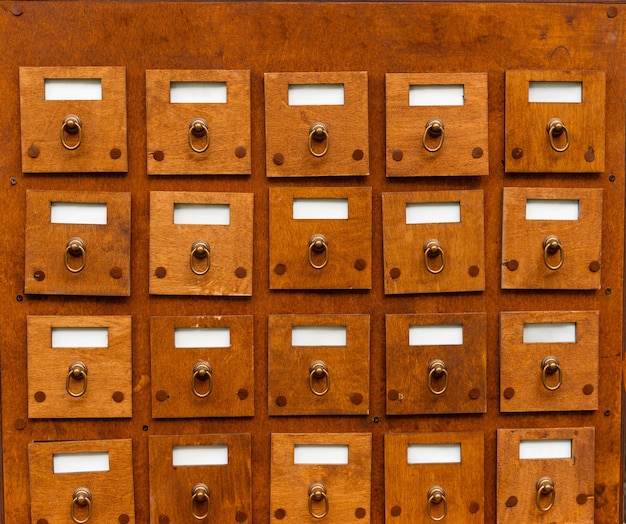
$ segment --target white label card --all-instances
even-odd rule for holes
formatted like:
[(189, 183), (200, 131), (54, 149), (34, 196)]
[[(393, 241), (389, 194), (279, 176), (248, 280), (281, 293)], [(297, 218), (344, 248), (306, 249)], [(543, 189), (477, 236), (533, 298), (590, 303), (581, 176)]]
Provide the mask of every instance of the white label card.
[(50, 223), (69, 224), (98, 225), (107, 225), (107, 204), (103, 203), (62, 202), (51, 202), (50, 215)]
[(51, 331), (51, 348), (104, 348), (108, 347), (108, 328), (91, 328), (87, 327), (73, 328), (67, 328), (53, 327)]
[(101, 79), (96, 78), (90, 79), (83, 78), (67, 79), (53, 79), (44, 79), (44, 100), (74, 101), (87, 100), (102, 100), (102, 84)]
[(345, 347), (347, 343), (347, 330), (346, 326), (292, 326), (292, 346), (303, 346), (307, 347), (318, 346), (341, 346)]
[(567, 323), (525, 323), (523, 327), (523, 343), (576, 343), (576, 322), (569, 322)]
[(228, 456), (228, 445), (208, 445), (206, 446), (174, 446), (172, 452), (172, 464), (174, 467), (181, 466), (201, 466), (224, 465), (228, 465), (229, 461)]
[(579, 212), (580, 204), (579, 200), (540, 199), (528, 199), (526, 202), (526, 220), (560, 220), (564, 221), (573, 220), (579, 220)]
[(192, 204), (174, 203), (174, 224), (201, 225), (230, 225), (230, 204)]
[(529, 81), (528, 101), (532, 103), (582, 103), (582, 82), (552, 81)]
[(452, 443), (450, 444), (409, 444), (407, 451), (407, 464), (436, 464), (461, 463), (461, 443)]
[(198, 82), (191, 81), (187, 82), (170, 82), (170, 103), (227, 103), (227, 82)]
[(448, 85), (444, 84), (439, 85), (435, 84), (431, 85), (410, 85), (409, 90), (409, 106), (464, 106), (464, 84), (457, 85), (453, 84)]
[(53, 473), (57, 474), (70, 473), (105, 472), (110, 471), (109, 456), (109, 452), (87, 452), (83, 453), (62, 453), (53, 455)]
[(344, 84), (290, 84), (288, 87), (288, 102), (289, 106), (324, 105), (344, 105)]
[(193, 328), (175, 328), (174, 333), (174, 342), (175, 348), (229, 348), (231, 344), (231, 335), (229, 327)]
[(463, 325), (448, 324), (450, 325), (413, 325), (409, 327), (409, 346), (454, 345), (463, 345)]
[(349, 445), (294, 445), (294, 464), (336, 465), (344, 465), (348, 464), (349, 454)]
[(461, 220), (461, 209), (460, 202), (430, 202), (426, 203), (406, 203), (406, 225), (417, 224), (446, 223), (459, 223)]
[(572, 457), (572, 440), (565, 439), (561, 440), (529, 440), (520, 442), (519, 451), (519, 458), (527, 460), (540, 459), (563, 459)]
[(295, 198), (293, 201), (293, 219), (348, 219), (348, 199), (338, 199), (334, 198), (324, 199), (303, 199)]

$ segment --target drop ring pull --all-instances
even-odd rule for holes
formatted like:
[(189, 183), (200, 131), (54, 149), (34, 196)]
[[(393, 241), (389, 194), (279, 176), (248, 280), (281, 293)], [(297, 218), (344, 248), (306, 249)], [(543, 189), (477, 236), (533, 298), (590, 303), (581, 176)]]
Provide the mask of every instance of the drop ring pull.
[[(193, 517), (197, 520), (203, 520), (209, 516), (211, 503), (210, 500), (210, 491), (207, 485), (203, 483), (198, 483), (192, 488), (191, 503), (191, 512)], [(206, 502), (206, 511), (202, 514), (196, 513), (196, 506), (201, 506)]]
[[(426, 242), (423, 247), (424, 253), (424, 259), (426, 268), (429, 272), (433, 274), (437, 274), (442, 272), (445, 266), (445, 259), (444, 252), (441, 245), (439, 241), (435, 239), (431, 239)], [(430, 259), (435, 259), (437, 258), (440, 257), (440, 262), (438, 267), (434, 267), (430, 265)]]
[[(308, 147), (310, 154), (318, 158), (323, 156), (329, 151), (329, 135), (328, 126), (320, 121), (312, 125), (309, 130)], [(314, 142), (320, 143), (324, 142), (324, 148), (320, 151), (315, 151), (313, 147)]]
[[(69, 366), (66, 378), (66, 390), (69, 395), (76, 398), (80, 397), (86, 393), (88, 380), (87, 377), (88, 373), (88, 369), (85, 363), (81, 361), (76, 361)], [(77, 381), (81, 381), (82, 383), (80, 390), (74, 391), (71, 386), (72, 380)]]
[[(543, 239), (544, 261), (547, 268), (551, 270), (557, 270), (563, 265), (564, 259), (564, 251), (560, 239), (554, 235), (550, 235)], [(549, 257), (557, 254), (558, 252), (559, 256), (558, 263), (555, 265), (550, 263)]]
[[(428, 491), (427, 496), (428, 500), (427, 507), (427, 512), (430, 519), (434, 521), (441, 521), (446, 518), (448, 509), (448, 505), (444, 489), (439, 486), (432, 486)], [(433, 513), (433, 508), (441, 504), (442, 504), (443, 508), (441, 514), (437, 516)]]
[[(84, 524), (88, 522), (92, 515), (92, 493), (88, 488), (82, 487), (74, 490), (70, 511), (71, 520), (77, 524)], [(76, 507), (87, 507), (87, 516), (81, 519), (76, 514)]]
[[(211, 394), (213, 387), (212, 366), (206, 361), (199, 360), (194, 366), (192, 377), (192, 390), (195, 395), (200, 398), (205, 398)], [(204, 382), (208, 382), (206, 391), (202, 392), (198, 391), (196, 386), (197, 382)]]
[[(542, 382), (545, 388), (551, 391), (555, 391), (561, 387), (563, 378), (563, 373), (558, 360), (555, 356), (547, 356), (541, 361), (542, 373)], [(557, 373), (557, 381), (555, 385), (548, 385), (547, 380), (547, 376)]]
[[(78, 237), (72, 237), (67, 243), (64, 258), (65, 266), (67, 270), (73, 273), (79, 273), (85, 268), (86, 260), (86, 245), (84, 240)], [(70, 263), (70, 257), (79, 258), (80, 260), (78, 267), (73, 267)]]
[[(551, 146), (553, 150), (560, 153), (565, 151), (569, 148), (570, 144), (570, 139), (569, 132), (563, 121), (558, 118), (553, 118), (549, 120), (546, 126), (546, 130), (548, 134), (550, 146)], [(555, 143), (555, 139), (561, 136), (564, 135), (565, 139), (565, 143), (562, 147), (558, 147)]]
[[(314, 483), (310, 485), (308, 492), (309, 497), (308, 500), (308, 507), (310, 515), (314, 518), (319, 519), (325, 518), (329, 511), (329, 501), (326, 487), (321, 483)], [(313, 508), (314, 502), (321, 502), (322, 500), (324, 503), (324, 510), (320, 513), (316, 513)]]
[[(75, 150), (82, 144), (82, 123), (80, 118), (77, 115), (71, 114), (65, 117), (62, 124), (60, 132), (60, 139), (63, 147), (69, 150)], [(69, 144), (66, 139), (66, 135), (76, 135), (75, 143)]]
[[(444, 133), (445, 131), (443, 122), (439, 119), (433, 118), (426, 122), (422, 140), (424, 148), (428, 151), (433, 153), (439, 151), (443, 145), (444, 141)], [(427, 142), (428, 137), (438, 139), (438, 141), (434, 147), (430, 147)]]
[[(537, 493), (536, 496), (536, 505), (539, 510), (543, 512), (547, 512), (554, 506), (556, 494), (554, 482), (551, 478), (546, 476), (547, 477), (542, 477), (537, 481), (536, 486)], [(546, 505), (542, 505), (541, 501), (543, 495), (549, 495), (548, 502)]]
[[(210, 140), (209, 135), (208, 124), (206, 120), (202, 118), (195, 118), (189, 123), (188, 138), (189, 145), (194, 152), (199, 153), (205, 152), (209, 147)], [(194, 144), (194, 137), (199, 139), (204, 138), (204, 140), (200, 148)]]
[[(428, 388), (431, 393), (435, 395), (439, 395), (443, 394), (447, 390), (449, 381), (449, 375), (445, 365), (444, 361), (439, 359), (435, 359), (429, 363), (428, 372)], [(444, 381), (443, 386), (439, 389), (435, 389), (433, 382), (434, 382), (434, 379), (438, 379), (443, 377)]]
[[(199, 276), (205, 275), (209, 270), (211, 266), (210, 245), (205, 240), (197, 240), (191, 245), (190, 260), (190, 268), (193, 273)], [(200, 270), (196, 266), (196, 260), (204, 261), (204, 264), (200, 266)]]
[[(329, 260), (328, 242), (325, 236), (320, 234), (315, 234), (309, 239), (308, 254), (308, 263), (315, 269), (323, 269), (327, 264)], [(313, 262), (314, 254), (323, 254), (323, 260), (320, 264)]]
[[(309, 365), (309, 385), (312, 393), (318, 396), (323, 396), (329, 391), (330, 385), (330, 378), (327, 364), (321, 360), (316, 360)], [(323, 378), (325, 382), (325, 385), (323, 389), (319, 390), (315, 388), (314, 383), (315, 380), (322, 380)]]

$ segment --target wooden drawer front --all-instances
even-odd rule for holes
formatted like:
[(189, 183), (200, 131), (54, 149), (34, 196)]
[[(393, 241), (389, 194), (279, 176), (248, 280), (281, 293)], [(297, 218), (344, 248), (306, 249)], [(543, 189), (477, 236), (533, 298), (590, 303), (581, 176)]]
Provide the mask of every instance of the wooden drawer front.
[[(28, 408), (29, 418), (119, 418), (132, 416), (131, 331), (131, 316), (112, 317), (106, 316), (93, 317), (29, 316), (27, 320), (28, 352)], [(99, 330), (100, 336), (107, 337), (107, 346), (89, 343), (89, 331)], [(76, 337), (81, 337), (86, 341), (76, 344)], [(68, 342), (63, 342), (64, 333), (67, 337)], [(60, 342), (54, 336), (55, 329)]]
[[(321, 434), (275, 434), (271, 435), (271, 523), (294, 523), (315, 522), (321, 520), (333, 524), (370, 523), (371, 459), (371, 434), (352, 433), (348, 434), (327, 433)], [(338, 456), (338, 452), (348, 454), (344, 463)], [(320, 488), (317, 497), (315, 487)]]
[[(602, 213), (603, 190), (592, 188), (509, 188), (504, 188), (502, 255), (502, 289), (599, 289), (601, 284), (601, 265)], [(543, 206), (554, 204), (578, 205), (578, 218), (572, 218), (571, 212), (544, 210)], [(539, 215), (530, 214), (530, 204), (540, 205)], [(550, 253), (549, 240), (556, 238), (555, 251)]]
[(482, 433), (444, 433), (394, 434), (387, 433), (384, 438), (385, 454), (385, 521), (394, 524), (429, 524), (437, 520), (458, 524), (485, 523), (483, 481), (484, 473), (484, 437)]
[[(55, 191), (26, 190), (25, 268), (25, 292), (35, 294), (125, 296), (130, 295), (130, 214), (131, 210), (130, 193)], [(64, 223), (51, 223), (51, 211), (53, 203), (72, 204), (98, 204), (106, 206), (106, 224)], [(73, 249), (71, 239), (82, 239), (82, 251)], [(74, 222), (81, 222), (83, 217), (78, 217)]]
[[(208, 295), (251, 296), (252, 289), (253, 195), (245, 193), (150, 192), (150, 293), (164, 295)], [(174, 211), (176, 205), (205, 206), (210, 210), (213, 206), (228, 207), (229, 224), (215, 223), (210, 217), (199, 224), (194, 222), (197, 218), (183, 219), (186, 223), (175, 223)], [(204, 255), (199, 250), (199, 242), (205, 242)]]
[[(369, 175), (368, 124), (368, 80), (366, 72), (311, 72), (307, 73), (265, 73), (266, 165), (267, 177), (279, 177)], [(343, 104), (290, 105), (289, 92), (291, 86), (322, 86), (326, 85), (343, 86)], [(314, 128), (317, 123), (325, 126), (324, 131), (317, 135)]]
[[(269, 338), (268, 346), (269, 360), (269, 415), (364, 415), (369, 413), (370, 320), (368, 315), (270, 315), (268, 324)], [(317, 341), (315, 337), (330, 337), (325, 341)]]
[[(430, 73), (387, 73), (386, 78), (386, 176), (428, 176), (489, 175), (488, 155), (488, 114), (487, 73), (444, 74)], [(411, 90), (431, 89), (435, 95), (437, 89), (456, 89), (462, 91), (462, 105), (447, 105), (456, 102), (448, 99), (440, 102), (425, 101), (423, 105), (417, 90), (415, 103), (411, 101)], [(436, 131), (438, 124), (443, 126), (443, 133)]]
[[(270, 289), (371, 289), (372, 228), (371, 207), (372, 188), (278, 188), (270, 187), (270, 251)], [(313, 218), (294, 218), (294, 202), (303, 200), (321, 202), (314, 211)], [(347, 219), (325, 218), (325, 200), (338, 202), (347, 208)], [(325, 246), (319, 252), (315, 249), (313, 240), (321, 236), (325, 241)]]
[[(253, 357), (253, 320), (251, 316), (220, 316), (216, 317), (152, 317), (150, 330), (152, 375), (151, 379), (152, 395), (152, 417), (157, 418), (232, 417), (254, 416)], [(203, 340), (199, 343), (195, 341), (199, 338)]]
[(251, 443), (249, 434), (223, 434), (219, 435), (149, 436), (150, 492), (150, 523), (157, 524), (183, 522), (252, 522), (251, 483)]
[[(541, 312), (502, 312), (500, 317), (501, 325), (500, 392), (500, 408), (501, 412), (562, 411), (598, 410), (599, 338), (599, 311), (546, 311)], [(546, 333), (538, 339), (530, 332), (524, 337), (525, 328), (539, 329)], [(569, 339), (568, 330), (573, 331), (574, 340)], [(559, 330), (550, 334), (547, 330)]]
[[(484, 313), (459, 313), (455, 314), (386, 315), (387, 414), (392, 415), (471, 413), (486, 413), (486, 318)], [(441, 344), (431, 339), (441, 337)], [(460, 332), (463, 342), (457, 341)], [(450, 331), (456, 333), (450, 337)]]
[[(63, 524), (81, 521), (96, 524), (124, 523), (131, 524), (135, 523), (134, 502), (132, 443), (130, 439), (118, 440), (31, 442), (28, 446), (32, 522), (55, 524)], [(87, 489), (92, 500), (88, 503), (75, 492), (81, 488)]]
[[(251, 174), (250, 135), (250, 72), (237, 70), (146, 70), (147, 134), (148, 145), (147, 164), (148, 174), (154, 175), (201, 174)], [(172, 101), (171, 91), (173, 83), (195, 84), (200, 90), (222, 85), (226, 92), (224, 102), (191, 102), (194, 98), (182, 97), (183, 102)], [(194, 124), (200, 125), (196, 134)]]
[[(543, 429), (497, 429), (497, 523), (502, 524), (517, 524), (521, 522), (563, 522), (594, 523), (594, 466), (595, 428), (591, 427)], [(554, 448), (570, 442), (570, 451), (556, 455)], [(549, 482), (543, 485), (542, 480), (551, 481), (553, 489), (549, 490)]]
[[(531, 172), (572, 173), (601, 172), (605, 170), (605, 73), (601, 71), (506, 71), (505, 125), (505, 164), (506, 172), (513, 173)], [(582, 94), (580, 102), (574, 103), (570, 102), (550, 101), (551, 97), (543, 98), (546, 102), (530, 102), (530, 85), (534, 82), (572, 82), (582, 84)], [(554, 119), (559, 119), (566, 128), (559, 134), (558, 130), (549, 132)]]
[[(100, 172), (124, 172), (128, 171), (127, 150), (126, 90), (126, 67), (20, 67), (20, 102), (21, 120), (22, 170), (27, 173)], [(80, 99), (72, 100), (46, 99), (45, 90), (46, 80), (101, 80), (101, 100)], [(79, 117), (80, 127), (75, 127), (65, 118), (72, 115)]]
[[(396, 193), (383, 193), (384, 281), (386, 294), (430, 293), (469, 291), (481, 291), (485, 290), (483, 190)], [(458, 206), (456, 218), (425, 218), (423, 209), (432, 209), (432, 215), (441, 211), (441, 206)], [(434, 247), (427, 256), (427, 246), (432, 243)], [(418, 210), (418, 217), (411, 216), (413, 208)]]

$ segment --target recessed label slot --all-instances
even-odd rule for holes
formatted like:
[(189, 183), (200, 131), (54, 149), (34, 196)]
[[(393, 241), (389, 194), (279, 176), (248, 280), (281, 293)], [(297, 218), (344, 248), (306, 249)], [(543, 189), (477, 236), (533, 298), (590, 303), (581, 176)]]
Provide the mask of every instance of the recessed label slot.
[(102, 100), (102, 84), (101, 79), (95, 78), (55, 79), (44, 79), (44, 100), (50, 100), (73, 101), (90, 100)]
[(406, 203), (406, 224), (454, 223), (461, 222), (460, 202), (430, 202), (426, 203)]
[(582, 103), (582, 82), (552, 81), (529, 81), (528, 101), (532, 103)]
[(293, 219), (348, 219), (348, 199), (340, 199), (331, 198), (327, 199), (293, 199)]
[(288, 102), (289, 106), (320, 105), (344, 105), (344, 84), (290, 84), (288, 88)]
[(230, 338), (230, 327), (216, 327), (208, 328), (192, 327), (190, 328), (175, 328), (174, 333), (174, 342), (175, 348), (229, 348), (231, 343)]
[(464, 106), (464, 84), (457, 85), (453, 84), (447, 85), (442, 84), (440, 85), (435, 84), (431, 85), (410, 85), (409, 90), (409, 106)]
[(347, 336), (347, 330), (346, 326), (292, 326), (292, 346), (346, 346)]
[(181, 466), (201, 466), (224, 465), (228, 465), (228, 445), (208, 445), (206, 446), (174, 446), (172, 452), (172, 464), (174, 467)]
[(463, 345), (463, 325), (449, 324), (445, 325), (413, 325), (409, 327), (409, 346), (453, 345)]
[(519, 458), (528, 460), (539, 459), (563, 459), (572, 457), (572, 440), (564, 439), (562, 440), (521, 440), (519, 448)]
[(109, 459), (109, 452), (86, 452), (84, 453), (62, 453), (53, 455), (53, 473), (58, 474), (71, 473), (106, 472), (110, 470)]
[(230, 204), (188, 204), (176, 203), (174, 206), (174, 224), (201, 225), (230, 225)]
[(449, 444), (412, 444), (407, 447), (407, 464), (438, 464), (461, 463), (461, 443), (453, 443)]
[(104, 348), (108, 347), (108, 328), (91, 328), (87, 327), (73, 328), (55, 328), (53, 327), (51, 331), (51, 347), (56, 348)]
[(580, 205), (579, 200), (540, 199), (528, 199), (526, 202), (526, 220), (579, 220), (579, 209)]
[(343, 465), (348, 464), (349, 452), (349, 445), (294, 445), (294, 464), (337, 465)]
[(523, 327), (523, 343), (576, 343), (576, 322), (569, 322), (567, 323), (525, 323)]
[(51, 202), (50, 223), (69, 224), (98, 225), (107, 225), (107, 204), (97, 203), (61, 202)]
[(188, 82), (170, 82), (170, 103), (227, 103), (227, 82), (198, 82), (190, 81)]

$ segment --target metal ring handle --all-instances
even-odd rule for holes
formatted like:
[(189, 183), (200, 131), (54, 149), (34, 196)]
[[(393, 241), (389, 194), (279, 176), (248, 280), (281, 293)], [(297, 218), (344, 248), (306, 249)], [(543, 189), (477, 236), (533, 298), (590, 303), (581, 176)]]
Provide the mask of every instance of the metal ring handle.
[[(427, 496), (428, 500), (427, 507), (427, 512), (430, 519), (434, 521), (440, 521), (446, 518), (448, 509), (447, 498), (446, 500), (445, 492), (442, 487), (438, 486), (432, 486), (428, 491)], [(434, 506), (441, 504), (443, 502), (443, 513), (439, 516), (435, 516), (432, 510)]]
[[(76, 361), (69, 366), (66, 381), (66, 390), (69, 395), (76, 398), (80, 397), (86, 393), (88, 381), (87, 374), (88, 376), (88, 369), (85, 363), (81, 361)], [(71, 388), (71, 379), (78, 381), (82, 381), (82, 387), (78, 392), (74, 392)]]
[[(438, 274), (442, 272), (445, 266), (445, 257), (444, 252), (439, 241), (435, 239), (430, 240), (426, 241), (423, 247), (424, 253), (424, 259), (426, 268), (430, 273), (434, 274)], [(441, 262), (438, 268), (432, 268), (428, 260), (432, 258), (437, 258), (439, 255), (441, 258)]]
[[(553, 150), (560, 153), (565, 151), (569, 148), (570, 144), (570, 138), (568, 129), (562, 121), (558, 118), (553, 118), (549, 120), (546, 126), (546, 130), (548, 134), (550, 146), (551, 146)], [(565, 145), (562, 147), (557, 147), (553, 139), (564, 134), (565, 136)]]
[[(326, 488), (323, 483), (313, 483), (309, 488), (308, 492), (309, 496), (308, 501), (308, 507), (310, 515), (314, 518), (319, 519), (323, 518), (328, 514), (329, 510), (329, 501)], [(313, 508), (313, 502), (319, 502), (323, 500), (324, 502), (324, 511), (321, 513), (316, 513)]]
[[(191, 502), (191, 512), (193, 516), (196, 520), (202, 520), (209, 516), (211, 504), (210, 499), (210, 491), (207, 485), (202, 483), (200, 483), (195, 485), (192, 489)], [(197, 503), (201, 504), (202, 502), (206, 501), (207, 507), (206, 512), (201, 515), (197, 513), (195, 507)]]
[[(322, 269), (328, 264), (329, 258), (328, 242), (325, 236), (320, 234), (315, 234), (309, 239), (308, 254), (308, 261), (311, 266), (315, 269)], [(318, 253), (325, 253), (324, 261), (320, 264), (313, 263), (313, 252)]]
[[(87, 488), (82, 487), (77, 489), (74, 491), (70, 510), (70, 515), (73, 521), (77, 524), (84, 524), (89, 521), (92, 515), (92, 496), (91, 491)], [(80, 519), (76, 516), (75, 509), (76, 506), (82, 507), (87, 506), (87, 517)]]
[[(200, 398), (205, 398), (211, 394), (213, 387), (213, 379), (212, 375), (213, 371), (212, 367), (207, 361), (199, 361), (194, 365), (192, 379), (192, 390), (195, 395)], [(199, 392), (196, 387), (196, 380), (203, 381), (208, 381), (207, 391), (203, 393)]]
[[(318, 158), (324, 156), (328, 152), (329, 148), (329, 134), (327, 125), (321, 122), (317, 122), (312, 125), (309, 130), (308, 144), (308, 148), (311, 155)], [(314, 151), (313, 146), (313, 141), (318, 142), (325, 142), (325, 146), (323, 150), (319, 152)]]
[[(563, 373), (558, 360), (555, 356), (546, 356), (542, 361), (541, 365), (542, 369), (542, 382), (545, 388), (551, 391), (554, 391), (560, 388), (562, 384)], [(547, 383), (547, 375), (551, 375), (558, 372), (558, 379), (556, 385), (550, 387)]]
[[(329, 392), (330, 384), (330, 378), (327, 364), (321, 360), (316, 360), (310, 364), (309, 371), (309, 385), (312, 393), (318, 396), (322, 396)], [(325, 379), (325, 388), (321, 391), (316, 390), (314, 386), (314, 379)]]
[[(429, 362), (428, 373), (428, 388), (432, 394), (437, 395), (443, 394), (447, 390), (449, 381), (449, 375), (444, 362), (440, 359), (436, 359)], [(435, 389), (433, 385), (433, 378), (435, 377), (439, 378), (444, 376), (444, 386), (440, 389)]]
[[(564, 251), (561, 243), (558, 237), (554, 235), (550, 235), (545, 237), (543, 241), (544, 258), (544, 262), (547, 268), (551, 270), (558, 270), (563, 265), (564, 259)], [(551, 264), (548, 259), (549, 255), (553, 255), (559, 252), (559, 262), (555, 265)]]
[[(73, 273), (79, 273), (85, 268), (86, 262), (86, 245), (83, 239), (76, 237), (72, 237), (67, 243), (64, 256), (64, 262), (67, 270)], [(80, 264), (78, 268), (71, 267), (69, 260), (69, 256), (76, 257), (80, 257)]]
[[(82, 144), (82, 123), (80, 118), (74, 114), (70, 114), (65, 117), (62, 124), (60, 132), (60, 139), (63, 147), (69, 150), (75, 150)], [(68, 144), (65, 138), (65, 134), (72, 135), (77, 135), (76, 143), (72, 145)]]
[[(537, 481), (536, 486), (537, 493), (536, 496), (536, 505), (539, 510), (543, 512), (549, 511), (553, 507), (555, 502), (556, 492), (554, 482), (550, 477), (542, 477)], [(541, 503), (541, 499), (542, 495), (548, 495), (550, 496), (548, 504), (544, 507)]]
[[(202, 118), (195, 118), (189, 123), (188, 138), (189, 145), (194, 152), (199, 153), (205, 152), (209, 147), (210, 142), (208, 124), (206, 120)], [(199, 148), (194, 145), (193, 140), (194, 137), (199, 138), (205, 137), (203, 146)]]
[[(443, 145), (444, 141), (444, 136), (445, 130), (443, 122), (439, 119), (433, 118), (426, 122), (422, 140), (424, 148), (428, 151), (433, 153), (439, 151)], [(427, 137), (436, 138), (440, 138), (437, 144), (434, 148), (428, 146), (427, 141)]]
[[(194, 274), (201, 276), (205, 275), (209, 270), (211, 266), (210, 245), (205, 240), (197, 240), (191, 245), (190, 260), (190, 268)], [(198, 260), (206, 259), (205, 267), (200, 270), (196, 269), (195, 259), (200, 259)]]

